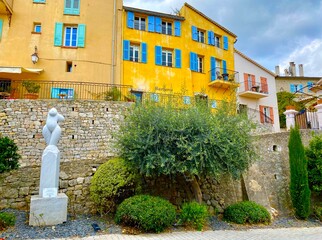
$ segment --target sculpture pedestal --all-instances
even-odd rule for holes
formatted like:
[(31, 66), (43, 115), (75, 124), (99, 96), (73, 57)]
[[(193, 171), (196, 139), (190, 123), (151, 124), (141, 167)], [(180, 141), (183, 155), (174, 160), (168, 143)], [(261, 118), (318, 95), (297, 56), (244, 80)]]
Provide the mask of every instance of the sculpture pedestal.
[(29, 225), (34, 226), (44, 226), (60, 224), (67, 221), (67, 207), (68, 199), (67, 195), (63, 193), (59, 193), (56, 197), (47, 198), (43, 198), (38, 195), (31, 197), (30, 208), (29, 221)]

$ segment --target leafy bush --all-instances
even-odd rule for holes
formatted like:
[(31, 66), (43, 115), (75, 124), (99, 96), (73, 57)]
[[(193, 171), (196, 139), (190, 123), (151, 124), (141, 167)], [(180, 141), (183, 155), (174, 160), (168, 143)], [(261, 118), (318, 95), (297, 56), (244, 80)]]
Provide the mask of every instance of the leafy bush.
[(10, 226), (14, 226), (15, 224), (16, 218), (14, 214), (13, 213), (1, 212), (0, 213), (0, 231), (5, 229), (6, 228)]
[(313, 208), (314, 213), (317, 218), (321, 221), (322, 221), (322, 207), (321, 206), (317, 206)]
[(322, 190), (322, 135), (313, 135), (308, 147), (305, 149), (305, 153), (308, 161), (308, 175), (309, 183), (311, 190), (321, 194)]
[(139, 182), (140, 176), (136, 172), (136, 171), (129, 167), (123, 159), (119, 158), (114, 158), (101, 165), (96, 172), (91, 180), (90, 193), (92, 199), (98, 207), (98, 208), (101, 213), (115, 210), (115, 205), (121, 203), (125, 199), (133, 195), (139, 188)]
[(123, 201), (119, 206), (116, 213), (115, 218), (115, 222), (119, 224), (122, 223), (129, 226), (132, 226), (147, 232), (160, 232), (174, 223), (176, 216), (176, 211), (174, 206), (168, 201), (164, 199), (147, 195), (137, 195)]
[(294, 207), (296, 216), (302, 219), (306, 219), (310, 213), (310, 203), (311, 193), (309, 188), (308, 179), (307, 159), (306, 158), (304, 147), (301, 140), (300, 132), (298, 126), (294, 127), (296, 128), (291, 128), (288, 146), (289, 150), (290, 174), (290, 193), (293, 206)]
[(185, 203), (183, 204), (180, 216), (180, 222), (181, 222), (188, 225), (192, 225), (196, 229), (200, 231), (201, 231), (205, 223), (208, 216), (207, 206), (200, 204), (196, 202), (191, 202), (189, 203)]
[(15, 144), (13, 140), (12, 140), (7, 137), (1, 137), (0, 135), (0, 173), (2, 173), (6, 171), (9, 171), (13, 169), (17, 169), (19, 167), (19, 163), (18, 162), (20, 158), (20, 155), (17, 153), (18, 149), (17, 145)]
[(250, 201), (244, 201), (228, 206), (224, 211), (224, 220), (228, 221), (229, 222), (233, 222), (239, 224), (243, 224), (248, 223), (252, 224), (259, 223), (269, 223), (271, 219), (271, 217), (268, 211), (262, 206), (254, 202)]

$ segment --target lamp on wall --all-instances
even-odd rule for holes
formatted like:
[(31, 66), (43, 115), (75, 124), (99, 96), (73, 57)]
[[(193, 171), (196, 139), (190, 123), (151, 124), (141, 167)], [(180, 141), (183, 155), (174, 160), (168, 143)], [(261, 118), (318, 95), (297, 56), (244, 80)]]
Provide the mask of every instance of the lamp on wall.
[(33, 64), (37, 63), (39, 59), (37, 51), (38, 51), (37, 48), (37, 46), (35, 46), (35, 52), (31, 55), (31, 59), (33, 63)]

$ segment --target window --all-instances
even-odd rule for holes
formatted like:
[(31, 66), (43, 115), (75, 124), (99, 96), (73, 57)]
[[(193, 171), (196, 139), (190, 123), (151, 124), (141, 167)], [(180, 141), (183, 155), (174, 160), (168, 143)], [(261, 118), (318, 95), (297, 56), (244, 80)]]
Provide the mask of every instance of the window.
[(173, 62), (172, 58), (173, 54), (171, 50), (163, 50), (162, 48), (162, 64), (163, 66), (167, 66), (172, 67), (172, 62)]
[(188, 96), (184, 96), (183, 99), (183, 103), (187, 105), (191, 104), (191, 98)]
[(307, 84), (308, 92), (312, 92), (311, 91), (310, 89), (313, 87), (314, 83), (312, 82), (308, 82)]
[(197, 30), (197, 34), (198, 38), (197, 41), (203, 43), (205, 42), (205, 32), (201, 31), (202, 30)]
[(163, 48), (160, 46), (156, 46), (155, 49), (155, 64), (158, 65), (171, 67), (174, 66), (174, 58), (175, 60), (175, 67), (177, 68), (181, 68), (181, 50), (179, 49), (167, 49)]
[(72, 62), (66, 62), (66, 72), (72, 72)]
[(75, 15), (79, 15), (80, 13), (80, 0), (65, 0), (64, 14)]
[(162, 21), (162, 34), (172, 35), (172, 23), (168, 22)]
[(74, 89), (70, 88), (56, 88), (54, 86), (51, 90), (51, 98), (57, 99), (61, 98), (59, 99), (73, 99), (74, 97)]
[(41, 33), (41, 23), (34, 23), (33, 29), (33, 33)]
[(214, 40), (214, 44), (216, 47), (220, 47), (220, 37), (215, 35)]
[(199, 56), (197, 58), (197, 66), (198, 64), (197, 72), (198, 72), (202, 73), (203, 71), (203, 57)]
[(151, 96), (151, 100), (155, 102), (159, 102), (159, 95), (155, 93), (152, 93)]
[(216, 100), (212, 100), (211, 103), (211, 108), (215, 109), (216, 107), (217, 109), (217, 101)]
[(290, 84), (290, 91), (291, 93), (295, 93), (298, 92), (303, 93), (303, 85), (301, 84)]
[(138, 62), (147, 63), (147, 44), (145, 43), (137, 43), (131, 42), (128, 40), (124, 40), (123, 43), (123, 60), (133, 61), (134, 62)]
[(64, 46), (71, 47), (76, 47), (77, 45), (77, 33), (78, 29), (77, 27), (67, 26), (64, 30)]
[(144, 30), (145, 32), (146, 28), (146, 19), (142, 17), (135, 17), (134, 20), (134, 29), (140, 30)]
[(85, 24), (73, 25), (65, 25), (62, 23), (56, 23), (55, 27), (55, 31), (54, 46), (78, 47), (85, 47), (85, 40), (86, 26)]
[(263, 123), (267, 123), (274, 124), (274, 117), (273, 108), (271, 107), (259, 105), (261, 106), (259, 106), (260, 110), (260, 122)]

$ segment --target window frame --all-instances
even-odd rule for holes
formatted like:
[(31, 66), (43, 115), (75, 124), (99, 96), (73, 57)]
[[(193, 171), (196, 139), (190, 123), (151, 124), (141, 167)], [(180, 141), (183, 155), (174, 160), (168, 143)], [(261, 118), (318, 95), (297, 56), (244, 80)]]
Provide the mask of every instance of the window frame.
[[(64, 14), (69, 15), (79, 15), (80, 13), (80, 6), (81, 0), (65, 0), (64, 3)], [(67, 7), (67, 2), (70, 1), (70, 7)], [(75, 7), (75, 2), (78, 2), (78, 7)]]
[[(78, 46), (78, 25), (64, 25), (63, 38), (63, 47), (77, 48)], [(67, 34), (66, 32), (69, 27), (71, 29), (70, 36), (68, 40), (70, 45), (68, 45), (66, 44), (67, 38)], [(75, 45), (73, 45), (73, 36), (75, 36)], [(76, 29), (76, 36), (75, 33), (71, 30), (73, 30)]]
[(200, 55), (197, 55), (197, 72), (202, 73), (203, 73), (204, 69), (204, 57)]
[(214, 38), (214, 46), (220, 48), (221, 46), (221, 37), (217, 35), (215, 35)]
[(173, 31), (173, 23), (169, 21), (163, 20), (162, 19), (161, 26), (161, 33), (167, 35), (172, 35)]
[(140, 16), (138, 15), (134, 15), (134, 22), (133, 29), (139, 30), (142, 31), (146, 31), (146, 17)]
[[(161, 64), (162, 66), (173, 67), (173, 59), (174, 53), (173, 55), (173, 50), (165, 48), (162, 48), (161, 55), (162, 53), (161, 58)], [(165, 57), (165, 62), (164, 59), (164, 55)], [(171, 59), (171, 61), (168, 60)]]
[(197, 41), (201, 43), (205, 43), (205, 31), (197, 28)]
[[(129, 52), (130, 56), (129, 61), (136, 62), (140, 62), (140, 45), (132, 42), (130, 42), (130, 54)], [(137, 57), (135, 56), (136, 54), (137, 52)]]
[[(37, 23), (39, 22), (33, 24), (33, 29), (32, 33), (34, 33), (41, 34), (42, 30), (42, 26), (41, 23)], [(38, 32), (37, 27), (41, 28), (40, 29)]]

